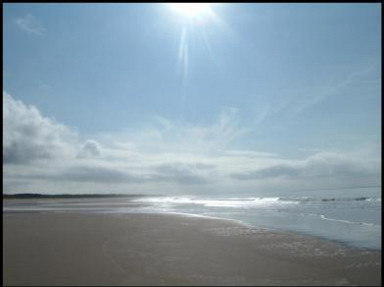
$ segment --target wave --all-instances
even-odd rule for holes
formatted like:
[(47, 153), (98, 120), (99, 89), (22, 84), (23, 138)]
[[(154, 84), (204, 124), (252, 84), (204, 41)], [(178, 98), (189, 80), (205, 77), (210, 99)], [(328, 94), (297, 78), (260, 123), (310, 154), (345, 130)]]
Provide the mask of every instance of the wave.
[(314, 216), (319, 217), (324, 220), (329, 221), (337, 222), (354, 225), (359, 225), (372, 226), (372, 227), (379, 226), (379, 227), (382, 225), (373, 224), (375, 223), (360, 222), (352, 221), (341, 219), (330, 218), (325, 216), (324, 214), (303, 213), (300, 215), (305, 216)]
[(361, 222), (357, 222), (345, 220), (330, 218), (326, 217), (326, 216), (321, 214), (320, 217), (325, 220), (340, 222), (348, 224), (367, 225), (365, 226), (378, 226), (372, 223)]
[(381, 202), (381, 198), (362, 197), (356, 197), (354, 198), (323, 198), (320, 200), (324, 202), (331, 201), (377, 201)]
[(150, 197), (134, 199), (133, 201), (150, 203), (155, 204), (177, 205), (180, 204), (202, 205), (208, 207), (239, 207), (248, 208), (262, 206), (281, 205), (305, 203), (319, 203), (342, 202), (381, 202), (381, 198), (365, 197), (359, 197), (349, 198), (345, 197), (335, 198), (324, 198), (302, 197), (295, 198), (283, 197), (247, 197), (239, 198), (235, 197), (227, 198), (202, 198), (190, 196), (161, 196), (157, 197)]
[[(356, 197), (350, 198), (346, 197), (332, 198), (320, 198), (302, 197), (298, 197), (300, 198), (295, 198), (293, 199), (302, 203), (309, 202), (349, 202), (354, 201), (377, 202), (381, 202), (381, 198), (380, 197), (374, 198), (376, 197)], [(279, 200), (286, 201), (292, 201), (292, 198), (282, 198)]]
[(260, 197), (238, 198), (212, 199), (200, 199), (192, 197), (153, 197), (149, 198), (145, 198), (133, 200), (135, 201), (152, 203), (156, 204), (193, 204), (202, 205), (208, 207), (241, 207), (246, 208), (266, 205), (287, 204), (294, 204), (299, 202), (286, 200), (282, 201), (280, 197)]
[(381, 202), (381, 198), (368, 198), (364, 201), (366, 201)]

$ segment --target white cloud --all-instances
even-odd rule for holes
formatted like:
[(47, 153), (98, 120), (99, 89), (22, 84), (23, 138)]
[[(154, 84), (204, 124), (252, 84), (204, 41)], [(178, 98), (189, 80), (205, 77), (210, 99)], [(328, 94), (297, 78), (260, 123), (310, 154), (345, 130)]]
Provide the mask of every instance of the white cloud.
[(365, 145), (350, 151), (326, 151), (314, 152), (303, 159), (284, 159), (280, 155), (263, 151), (230, 149), (232, 141), (249, 131), (239, 125), (239, 113), (236, 109), (228, 108), (222, 110), (216, 121), (209, 125), (202, 126), (180, 125), (167, 119), (157, 118), (158, 128), (156, 137), (150, 136), (148, 132), (137, 132), (116, 136), (112, 134), (99, 136), (83, 141), (79, 140), (80, 136), (64, 125), (45, 117), (33, 106), (29, 106), (3, 92), (3, 166), (4, 192), (137, 192), (168, 193), (178, 190), (189, 192), (231, 192), (261, 190), (285, 190), (289, 187), (297, 189), (301, 187), (322, 188), (380, 184), (381, 174), (381, 153), (379, 145)]
[(186, 127), (183, 130), (182, 145), (188, 147), (192, 150), (206, 152), (222, 151), (234, 140), (243, 136), (252, 131), (250, 128), (246, 128), (239, 125), (240, 121), (240, 117), (238, 109), (231, 107), (225, 107), (221, 109), (218, 120), (211, 125)]
[(153, 124), (146, 127), (138, 131), (131, 132), (127, 132), (124, 136), (120, 133), (113, 135), (109, 135), (109, 138), (121, 139), (118, 141), (134, 143), (135, 146), (140, 146), (141, 151), (145, 149), (150, 151), (167, 152), (171, 150), (174, 152), (183, 152), (199, 154), (203, 153), (207, 154), (224, 150), (234, 141), (249, 133), (252, 129), (240, 126), (240, 115), (238, 109), (231, 107), (223, 107), (214, 121), (210, 123), (194, 125), (171, 120), (164, 117), (157, 116), (153, 118)]
[(65, 126), (51, 119), (42, 116), (38, 110), (33, 106), (28, 106), (19, 100), (15, 100), (8, 94), (3, 91), (3, 163), (24, 164), (29, 163), (35, 160), (44, 159), (63, 158), (73, 156), (75, 152), (74, 146), (75, 134)]
[(23, 17), (17, 18), (14, 21), (17, 26), (24, 31), (25, 31), (31, 34), (39, 35), (39, 36), (43, 35), (46, 29), (42, 26), (42, 25), (33, 15), (29, 14)]

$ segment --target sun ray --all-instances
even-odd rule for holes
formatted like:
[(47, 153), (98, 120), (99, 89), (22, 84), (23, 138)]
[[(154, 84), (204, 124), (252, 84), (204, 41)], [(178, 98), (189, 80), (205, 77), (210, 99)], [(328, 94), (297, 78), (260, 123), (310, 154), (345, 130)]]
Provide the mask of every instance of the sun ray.
[[(202, 40), (203, 44), (206, 48), (210, 58), (214, 56), (213, 48), (208, 38), (208, 34), (204, 31), (204, 27), (209, 21), (213, 21), (216, 24), (220, 23), (218, 15), (212, 9), (215, 3), (169, 3), (165, 5), (172, 9), (169, 9), (177, 16), (177, 20), (181, 26), (180, 39), (178, 48), (177, 61), (181, 71), (182, 86), (184, 91), (186, 91), (187, 81), (187, 77), (189, 73), (191, 58), (190, 54), (198, 40)], [(197, 37), (199, 32), (201, 37)]]
[(187, 32), (188, 34), (186, 27), (183, 27), (182, 29), (179, 46), (178, 61), (181, 66), (182, 66), (183, 74), (183, 84), (185, 81), (186, 76), (187, 78), (188, 66), (188, 37)]

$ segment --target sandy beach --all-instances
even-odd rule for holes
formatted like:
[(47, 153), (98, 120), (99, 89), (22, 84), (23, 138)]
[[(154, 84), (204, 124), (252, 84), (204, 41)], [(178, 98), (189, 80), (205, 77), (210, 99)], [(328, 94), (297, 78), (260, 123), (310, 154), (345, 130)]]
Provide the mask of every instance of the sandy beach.
[(381, 251), (373, 251), (346, 247), (336, 243), (312, 237), (271, 231), (263, 229), (252, 229), (231, 221), (174, 215), (126, 214), (115, 215), (109, 214), (51, 213), (3, 213), (3, 285), (36, 285), (40, 286), (57, 285), (222, 285), (239, 286), (243, 285), (318, 286), (351, 285), (381, 285)]

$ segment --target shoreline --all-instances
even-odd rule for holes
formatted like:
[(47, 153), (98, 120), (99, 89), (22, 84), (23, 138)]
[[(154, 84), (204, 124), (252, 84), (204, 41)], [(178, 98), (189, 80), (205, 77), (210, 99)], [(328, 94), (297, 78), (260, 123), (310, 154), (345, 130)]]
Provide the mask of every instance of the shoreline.
[[(68, 195), (68, 198), (55, 198), (50, 196), (46, 198), (22, 198), (5, 199), (3, 205), (3, 212), (75, 212), (90, 213), (94, 212), (99, 213), (113, 213), (118, 212), (125, 213), (141, 213), (142, 211), (149, 214), (155, 213), (178, 214), (185, 214), (189, 216), (231, 220), (247, 226), (251, 228), (257, 228), (261, 227), (280, 232), (284, 232), (302, 235), (313, 236), (323, 240), (327, 240), (353, 248), (359, 248), (373, 250), (381, 250), (381, 227), (380, 220), (375, 219), (371, 222), (379, 222), (379, 224), (359, 222), (354, 222), (350, 220), (330, 218), (324, 218), (326, 213), (302, 214), (307, 216), (298, 218), (299, 222), (293, 218), (289, 223), (279, 214), (273, 215), (270, 218), (266, 217), (266, 221), (258, 219), (258, 217), (250, 218), (248, 213), (239, 214), (236, 209), (234, 216), (228, 216), (220, 210), (215, 214), (209, 215), (195, 214), (202, 212), (191, 210), (184, 210), (184, 207), (175, 206), (174, 211), (169, 210), (167, 211), (162, 210), (161, 206), (162, 199), (160, 197), (160, 209), (157, 210), (158, 203), (152, 199), (153, 195), (149, 195), (148, 202), (144, 197), (144, 201), (139, 195), (128, 195), (126, 200), (121, 200), (121, 197), (111, 196), (106, 200), (104, 195), (100, 198), (93, 195), (89, 198), (83, 199), (81, 194), (79, 198)], [(182, 203), (185, 198), (176, 198), (176, 203), (180, 199)], [(354, 195), (352, 199), (361, 198)], [(291, 216), (289, 208), (286, 213)], [(170, 198), (171, 202), (175, 198)], [(340, 218), (344, 218), (343, 213)], [(273, 221), (269, 221), (272, 217)], [(277, 222), (273, 222), (276, 218)]]
[(381, 285), (381, 251), (376, 251), (343, 246), (337, 243), (310, 236), (259, 228), (252, 228), (230, 219), (196, 217), (172, 214), (109, 214), (63, 213), (3, 213), (3, 281), (4, 285), (129, 285), (268, 285), (291, 286), (326, 285)]
[(121, 215), (123, 216), (135, 214), (155, 216), (159, 215), (172, 216), (176, 216), (207, 219), (218, 220), (231, 222), (245, 227), (251, 229), (261, 229), (273, 232), (281, 233), (286, 234), (292, 236), (306, 236), (315, 238), (323, 241), (327, 241), (333, 244), (337, 244), (347, 248), (363, 250), (375, 252), (381, 252), (381, 248), (370, 247), (354, 245), (346, 241), (339, 240), (330, 238), (324, 236), (316, 235), (296, 230), (295, 231), (286, 229), (282, 229), (270, 227), (259, 227), (243, 221), (239, 219), (226, 218), (222, 217), (204, 215), (191, 213), (181, 212), (121, 212), (102, 212), (96, 211), (96, 212), (92, 209), (89, 211), (80, 210), (82, 211), (65, 209), (62, 211), (53, 211), (49, 209), (45, 210), (41, 209), (37, 209), (35, 210), (3, 210), (3, 215), (8, 214), (16, 214), (31, 213), (48, 214), (53, 212), (60, 214), (66, 213), (79, 214), (101, 214), (118, 216)]
[(345, 241), (338, 240), (320, 236), (298, 231), (294, 231), (286, 229), (281, 229), (269, 227), (262, 227), (254, 226), (251, 224), (245, 222), (238, 219), (234, 219), (221, 217), (209, 216), (197, 214), (189, 213), (176, 212), (158, 213), (144, 213), (142, 214), (156, 215), (160, 214), (169, 215), (182, 216), (194, 218), (194, 217), (199, 218), (203, 218), (217, 220), (221, 220), (235, 223), (243, 226), (248, 229), (265, 230), (269, 232), (272, 232), (286, 234), (290, 236), (303, 236), (312, 237), (319, 240), (328, 242), (333, 244), (340, 245), (346, 248), (376, 252), (381, 252), (381, 248), (366, 247), (353, 245)]

